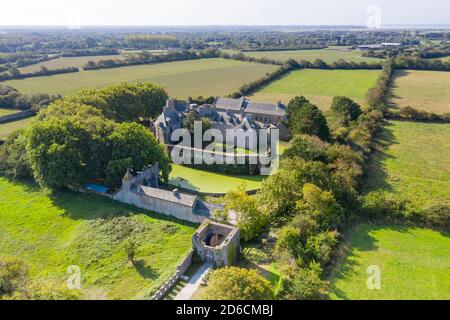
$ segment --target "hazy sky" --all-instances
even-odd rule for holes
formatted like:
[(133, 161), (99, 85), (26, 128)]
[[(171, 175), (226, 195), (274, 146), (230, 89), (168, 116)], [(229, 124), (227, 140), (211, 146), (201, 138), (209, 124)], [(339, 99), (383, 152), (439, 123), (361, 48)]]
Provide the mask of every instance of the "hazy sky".
[(444, 0), (260, 0), (2, 0), (1, 6), (0, 25), (224, 25), (228, 24), (251, 25), (281, 25), (285, 24), (306, 25), (349, 25), (354, 24), (365, 25), (368, 18), (367, 8), (376, 4), (380, 9), (381, 24), (439, 24), (450, 23), (450, 0)]

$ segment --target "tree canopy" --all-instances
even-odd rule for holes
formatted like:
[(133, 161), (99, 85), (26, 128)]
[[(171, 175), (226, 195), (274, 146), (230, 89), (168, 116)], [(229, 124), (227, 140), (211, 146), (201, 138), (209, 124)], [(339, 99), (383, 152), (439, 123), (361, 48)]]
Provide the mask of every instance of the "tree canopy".
[(208, 285), (203, 293), (202, 298), (210, 300), (270, 300), (274, 298), (274, 294), (269, 282), (254, 270), (250, 270), (234, 267), (227, 267), (213, 271), (208, 280)]
[(330, 134), (326, 119), (318, 107), (309, 102), (305, 97), (297, 97), (290, 101), (287, 107), (287, 112), (289, 119), (288, 128), (292, 137), (298, 134), (304, 134), (315, 135), (326, 141), (330, 139)]

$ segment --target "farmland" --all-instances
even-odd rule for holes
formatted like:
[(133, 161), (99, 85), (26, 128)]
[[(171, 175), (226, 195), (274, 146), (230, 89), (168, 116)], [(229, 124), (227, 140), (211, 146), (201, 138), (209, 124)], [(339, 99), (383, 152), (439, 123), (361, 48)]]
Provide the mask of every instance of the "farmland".
[(441, 114), (450, 112), (450, 72), (445, 72), (429, 71), (397, 70), (394, 74), (389, 96), (389, 104), (393, 107), (404, 107), (409, 106), (421, 110)]
[(0, 116), (3, 116), (13, 114), (19, 112), (20, 112), (20, 110), (14, 109), (12, 109), (0, 108)]
[(97, 62), (101, 60), (107, 60), (111, 59), (114, 60), (118, 60), (123, 59), (123, 55), (104, 55), (102, 56), (92, 56), (70, 57), (61, 57), (20, 68), (19, 69), (20, 72), (23, 73), (35, 72), (41, 70), (41, 67), (45, 67), (48, 69), (57, 69), (71, 67), (77, 67), (82, 71), (83, 66), (89, 61)]
[(398, 194), (421, 203), (437, 198), (450, 199), (450, 157), (450, 124), (440, 124), (393, 121), (383, 128), (380, 141), (386, 147), (381, 151), (375, 153), (372, 160), (368, 178), (367, 190), (381, 190)]
[(0, 141), (4, 141), (11, 133), (19, 129), (23, 129), (27, 127), (32, 122), (33, 118), (34, 117), (29, 117), (31, 118), (27, 118), (14, 121), (0, 124)]
[(251, 56), (257, 58), (262, 58), (264, 57), (280, 61), (286, 61), (289, 59), (293, 59), (297, 61), (304, 60), (312, 62), (317, 59), (320, 59), (328, 63), (331, 63), (342, 59), (348, 62), (360, 62), (375, 63), (383, 60), (382, 59), (363, 57), (361, 56), (361, 52), (345, 48), (332, 48), (313, 50), (305, 50), (283, 51), (264, 51), (244, 52), (245, 55)]
[[(348, 240), (343, 244), (343, 260), (331, 275), (330, 279), (333, 284), (330, 297), (334, 299), (388, 299), (444, 299), (450, 299), (450, 293), (448, 285), (450, 281), (450, 275), (448, 271), (450, 267), (450, 233), (403, 226), (362, 224), (356, 227), (351, 233)], [(379, 266), (381, 274), (381, 289), (368, 289), (366, 282), (369, 276), (366, 269), (370, 266)]]
[(26, 94), (39, 93), (58, 93), (64, 95), (69, 95), (85, 88), (98, 88), (121, 82), (150, 82), (163, 85), (172, 97), (181, 98), (215, 95), (220, 96), (227, 95), (235, 91), (243, 84), (261, 78), (268, 72), (275, 70), (276, 66), (220, 59), (203, 59), (199, 60), (183, 61), (148, 65), (133, 66), (65, 74), (8, 81), (2, 84), (11, 86)]
[(258, 189), (260, 186), (264, 176), (251, 176), (229, 175), (211, 172), (204, 170), (194, 169), (179, 165), (172, 165), (172, 170), (168, 183), (174, 186), (193, 191), (197, 191), (211, 193), (224, 193), (230, 190), (235, 189), (245, 182), (246, 190)]
[(374, 85), (379, 74), (378, 70), (327, 70), (305, 69), (298, 71), (294, 71), (282, 78), (270, 84), (258, 91), (249, 98), (254, 100), (274, 102), (278, 101), (289, 102), (294, 96), (303, 95), (319, 106), (322, 110), (326, 110), (330, 107), (333, 96), (347, 96), (363, 104), (365, 95), (368, 89)]
[[(80, 266), (82, 277), (82, 289), (86, 299), (130, 299), (142, 297), (158, 288), (175, 270), (176, 266), (184, 257), (191, 247), (191, 236), (196, 226), (178, 222), (167, 217), (117, 203), (97, 196), (77, 193), (51, 193), (34, 185), (20, 182), (12, 182), (0, 177), (0, 257), (15, 256), (23, 259), (29, 264), (32, 281), (58, 284), (62, 285), (67, 278), (66, 270), (69, 265)], [(128, 263), (124, 248), (125, 242), (132, 237), (138, 240), (137, 263), (134, 268)]]

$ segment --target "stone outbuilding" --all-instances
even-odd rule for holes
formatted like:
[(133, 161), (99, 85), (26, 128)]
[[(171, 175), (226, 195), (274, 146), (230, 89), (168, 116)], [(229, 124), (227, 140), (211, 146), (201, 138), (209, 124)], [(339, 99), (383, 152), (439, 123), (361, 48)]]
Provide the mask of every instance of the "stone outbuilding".
[(228, 225), (213, 222), (208, 220), (201, 225), (194, 234), (192, 240), (194, 250), (201, 260), (212, 263), (216, 267), (221, 267), (233, 264), (238, 259), (240, 252), (240, 233), (238, 228)]

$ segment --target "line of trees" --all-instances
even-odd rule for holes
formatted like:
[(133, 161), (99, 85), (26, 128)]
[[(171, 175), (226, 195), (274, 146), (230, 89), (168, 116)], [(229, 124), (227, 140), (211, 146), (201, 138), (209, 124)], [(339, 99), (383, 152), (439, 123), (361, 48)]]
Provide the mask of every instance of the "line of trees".
[(18, 109), (23, 111), (28, 110), (35, 110), (37, 111), (47, 106), (56, 100), (61, 99), (61, 95), (38, 94), (30, 95), (26, 95), (21, 93), (17, 90), (13, 88), (8, 86), (4, 86), (0, 85), (0, 108), (13, 109)]
[(33, 77), (53, 75), (59, 74), (79, 72), (79, 69), (75, 67), (67, 67), (55, 69), (48, 69), (45, 67), (41, 67), (41, 70), (33, 72), (27, 73), (21, 73), (19, 69), (16, 68), (18, 67), (13, 67), (9, 69), (8, 73), (0, 74), (0, 81), (12, 80), (17, 79), (21, 79)]
[(384, 101), (385, 94), (387, 93), (389, 84), (393, 73), (394, 68), (394, 64), (391, 59), (384, 62), (381, 74), (379, 76), (376, 85), (368, 90), (366, 94), (366, 101), (370, 106), (374, 106), (381, 105)]
[(112, 48), (104, 48), (100, 47), (100, 48), (78, 49), (63, 50), (61, 54), (62, 57), (73, 57), (88, 56), (92, 56), (113, 55), (117, 55), (120, 53), (118, 49)]
[(444, 71), (450, 71), (450, 62), (437, 59), (436, 60), (432, 59), (423, 59), (415, 57), (400, 56), (395, 59), (395, 69), (406, 69), (421, 70)]
[(394, 110), (388, 110), (386, 114), (387, 118), (395, 120), (416, 121), (435, 122), (450, 123), (450, 113), (446, 113), (441, 115), (426, 111), (422, 110), (418, 110), (409, 106), (407, 106), (399, 109), (398, 111)]
[(90, 61), (82, 68), (85, 70), (93, 70), (138, 65), (159, 63), (206, 58), (216, 58), (221, 56), (220, 51), (215, 49), (207, 49), (202, 51), (184, 50), (179, 50), (158, 54), (153, 54), (148, 52), (144, 52), (137, 54), (130, 55), (123, 59), (112, 60), (112, 59), (97, 61), (99, 62)]
[(279, 78), (293, 70), (298, 69), (298, 66), (295, 64), (287, 64), (289, 65), (284, 65), (280, 67), (272, 73), (268, 74), (261, 78), (252, 82), (245, 84), (240, 87), (238, 92), (231, 93), (231, 98), (238, 98), (249, 94), (253, 92), (263, 86), (268, 84), (273, 81)]

